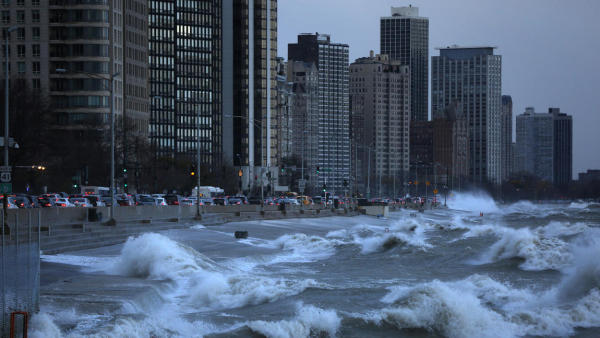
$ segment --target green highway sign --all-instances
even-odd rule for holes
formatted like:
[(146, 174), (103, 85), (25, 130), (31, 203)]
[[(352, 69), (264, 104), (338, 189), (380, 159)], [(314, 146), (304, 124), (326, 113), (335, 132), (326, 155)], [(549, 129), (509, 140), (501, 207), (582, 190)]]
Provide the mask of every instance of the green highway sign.
[(10, 183), (0, 183), (0, 193), (11, 193), (12, 191), (12, 184)]

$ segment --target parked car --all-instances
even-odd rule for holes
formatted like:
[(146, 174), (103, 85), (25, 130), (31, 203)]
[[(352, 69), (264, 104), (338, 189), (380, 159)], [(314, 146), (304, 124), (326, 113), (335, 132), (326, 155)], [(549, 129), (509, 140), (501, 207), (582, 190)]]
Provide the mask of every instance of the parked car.
[(211, 198), (201, 198), (200, 200), (203, 205), (213, 205), (214, 203), (213, 199)]
[(227, 198), (225, 198), (219, 197), (221, 198), (214, 198), (213, 200), (215, 205), (227, 205), (229, 204)]
[(167, 204), (170, 205), (179, 205), (182, 198), (180, 195), (172, 194), (168, 194), (164, 196), (164, 200), (165, 199)]
[(261, 203), (261, 198), (259, 197), (252, 197), (248, 199), (248, 203), (252, 205), (260, 205)]
[(165, 199), (166, 198), (160, 197), (156, 197), (154, 198), (155, 200), (157, 205), (162, 206), (166, 206), (168, 205)]
[(116, 202), (116, 197), (114, 200), (110, 198), (112, 197), (110, 196), (101, 196), (102, 201), (104, 202), (105, 206), (112, 206), (114, 201), (114, 205), (116, 206), (120, 205)]
[(69, 201), (75, 205), (73, 206), (80, 207), (91, 207), (92, 205), (92, 203), (86, 198), (70, 198)]
[(97, 207), (102, 207), (106, 206), (106, 205), (102, 199), (101, 196), (95, 195), (87, 195), (86, 197), (92, 205), (92, 206)]
[(180, 201), (180, 205), (183, 206), (190, 206), (194, 205), (194, 200), (189, 198), (182, 198)]
[(74, 204), (70, 202), (68, 198), (59, 198), (55, 201), (56, 203), (54, 204), (58, 207), (72, 207), (76, 206)]
[(149, 195), (134, 195), (135, 205), (157, 205), (155, 199)]
[(135, 202), (132, 196), (127, 194), (121, 194), (116, 196), (117, 204), (120, 206), (135, 206)]
[(42, 197), (38, 197), (37, 200), (37, 202), (39, 206), (44, 208), (47, 207), (53, 207), (55, 204), (55, 200), (54, 198)]
[(228, 197), (227, 200), (227, 204), (230, 205), (239, 205), (244, 204), (242, 200), (243, 199), (241, 199), (237, 197)]

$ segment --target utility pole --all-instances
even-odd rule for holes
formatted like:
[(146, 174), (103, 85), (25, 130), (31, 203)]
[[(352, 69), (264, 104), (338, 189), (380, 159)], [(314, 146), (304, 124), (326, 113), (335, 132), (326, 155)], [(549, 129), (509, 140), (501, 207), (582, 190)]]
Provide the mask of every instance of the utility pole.
[(200, 112), (198, 109), (196, 122), (197, 130), (197, 140), (196, 163), (196, 172), (197, 170), (196, 177), (197, 190), (196, 217), (201, 218), (200, 200), (201, 170), (201, 139), (200, 116)]

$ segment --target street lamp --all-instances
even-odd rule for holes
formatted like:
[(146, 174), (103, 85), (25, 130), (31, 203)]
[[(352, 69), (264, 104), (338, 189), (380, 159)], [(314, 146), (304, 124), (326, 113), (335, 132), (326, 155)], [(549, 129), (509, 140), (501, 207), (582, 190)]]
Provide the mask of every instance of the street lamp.
[[(9, 47), (10, 33), (18, 28), (17, 26), (11, 26), (6, 29), (5, 44), (6, 61), (5, 70), (5, 113), (4, 148), (4, 165), (7, 169), (9, 166), (9, 80), (10, 76), (9, 71), (10, 60), (9, 53)], [(7, 190), (5, 192), (3, 200), (4, 216), (6, 219), (7, 197)]]
[[(110, 95), (110, 109), (111, 123), (110, 127), (111, 133), (111, 170), (110, 181), (111, 203), (110, 212), (111, 218), (108, 222), (114, 223), (115, 191), (115, 125), (114, 102), (114, 79), (120, 75), (120, 71), (110, 75), (109, 80), (110, 80), (110, 84), (107, 89), (106, 86), (104, 89), (109, 91)], [(70, 73), (68, 72), (85, 75), (90, 78), (101, 79), (105, 80), (108, 78), (85, 72), (75, 71), (70, 71), (66, 69), (62, 68), (57, 68), (55, 73)]]

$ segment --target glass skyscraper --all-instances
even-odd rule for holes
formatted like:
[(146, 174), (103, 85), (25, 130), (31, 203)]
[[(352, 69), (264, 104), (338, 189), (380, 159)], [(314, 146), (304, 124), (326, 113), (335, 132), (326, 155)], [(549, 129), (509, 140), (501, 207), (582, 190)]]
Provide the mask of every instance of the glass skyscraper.
[(389, 56), (391, 60), (399, 60), (401, 65), (406, 65), (410, 67), (411, 77), (411, 120), (424, 121), (428, 121), (428, 79), (429, 45), (428, 40), (429, 26), (429, 22), (428, 18), (419, 16), (418, 7), (391, 7), (391, 16), (387, 17), (382, 17), (380, 21), (380, 46), (381, 54), (385, 54)]
[(432, 56), (432, 117), (444, 116), (444, 109), (452, 103), (458, 102), (466, 115), (469, 132), (469, 176), (473, 182), (480, 183), (487, 181), (496, 184), (501, 183), (501, 72), (502, 59), (500, 55), (494, 55), (494, 47), (463, 47), (454, 46), (440, 49), (440, 56)]
[(329, 191), (340, 194), (344, 193), (349, 187), (350, 162), (349, 113), (349, 48), (347, 44), (333, 43), (328, 34), (299, 34), (297, 43), (288, 45), (288, 56), (289, 62), (302, 61), (315, 64), (318, 71), (318, 114), (317, 161), (312, 164), (320, 169), (318, 177), (318, 187), (325, 187)]
[(221, 144), (222, 140), (221, 111), (222, 98), (221, 93), (221, 9), (221, 0), (150, 0), (149, 5), (149, 51), (151, 115), (149, 136), (156, 158), (195, 161), (199, 136), (200, 144), (201, 164), (213, 167), (221, 161)]

